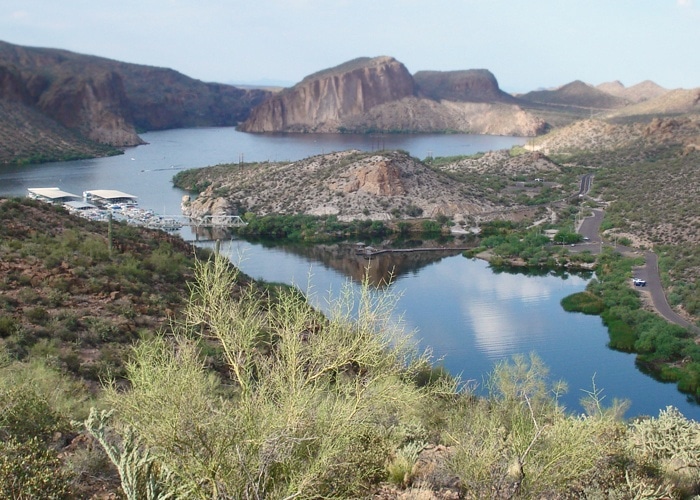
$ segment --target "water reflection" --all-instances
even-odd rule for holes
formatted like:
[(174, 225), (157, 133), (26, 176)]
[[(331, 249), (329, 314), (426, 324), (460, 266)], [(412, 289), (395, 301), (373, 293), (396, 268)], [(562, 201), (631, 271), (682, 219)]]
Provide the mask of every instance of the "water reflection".
[[(303, 257), (307, 260), (321, 263), (326, 267), (337, 271), (357, 283), (361, 283), (365, 280), (374, 287), (384, 288), (405, 274), (415, 273), (425, 266), (438, 262), (445, 258), (460, 254), (463, 249), (446, 246), (436, 251), (428, 249), (436, 247), (429, 242), (420, 247), (414, 247), (411, 252), (396, 252), (384, 253), (368, 257), (356, 244), (350, 243), (322, 244), (314, 245), (281, 245), (273, 241), (257, 241), (265, 248), (280, 250)], [(391, 243), (386, 241), (384, 247), (395, 247)]]

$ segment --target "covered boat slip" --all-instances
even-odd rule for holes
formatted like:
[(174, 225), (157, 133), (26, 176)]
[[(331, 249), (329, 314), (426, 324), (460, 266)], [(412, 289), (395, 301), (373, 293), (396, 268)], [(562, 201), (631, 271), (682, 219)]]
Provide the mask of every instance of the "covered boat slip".
[(71, 212), (84, 218), (96, 221), (107, 221), (113, 216), (115, 220), (125, 222), (129, 224), (170, 231), (180, 229), (184, 224), (172, 216), (168, 218), (156, 214), (151, 210), (142, 209), (137, 206), (137, 197), (117, 190), (89, 190), (83, 192), (83, 197), (62, 191), (56, 187), (49, 188), (29, 188), (30, 197), (47, 203), (61, 204)]
[(93, 204), (81, 201), (69, 201), (64, 203), (64, 206), (70, 210), (76, 211), (89, 210), (98, 208)]
[(111, 205), (115, 204), (136, 205), (137, 203), (137, 197), (117, 190), (89, 190), (83, 192), (83, 199), (87, 202), (94, 203), (100, 205)]
[(76, 201), (82, 198), (78, 195), (63, 191), (57, 187), (49, 187), (47, 188), (27, 188), (30, 194), (29, 196), (38, 200), (50, 203), (56, 203), (60, 204), (72, 201)]
[[(137, 205), (137, 197), (117, 190), (92, 190), (84, 191), (82, 197), (78, 195), (64, 191), (57, 187), (46, 187), (44, 188), (28, 188), (29, 196), (33, 198), (44, 202), (60, 204), (65, 204), (69, 202), (80, 202), (89, 203), (102, 206), (117, 205), (127, 205), (132, 206)], [(72, 208), (78, 208), (77, 206)], [(84, 206), (82, 208), (88, 208)]]

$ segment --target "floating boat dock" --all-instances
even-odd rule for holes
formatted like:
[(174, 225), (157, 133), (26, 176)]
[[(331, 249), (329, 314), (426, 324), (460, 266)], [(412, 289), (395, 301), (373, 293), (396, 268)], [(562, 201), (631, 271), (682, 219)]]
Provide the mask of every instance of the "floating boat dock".
[(62, 205), (71, 213), (93, 221), (106, 221), (111, 217), (115, 220), (126, 222), (127, 224), (169, 231), (179, 230), (184, 224), (175, 218), (158, 215), (154, 211), (138, 207), (138, 198), (130, 194), (115, 190), (88, 190), (83, 192), (82, 196), (66, 192), (57, 187), (47, 188), (29, 188), (29, 197), (43, 202)]

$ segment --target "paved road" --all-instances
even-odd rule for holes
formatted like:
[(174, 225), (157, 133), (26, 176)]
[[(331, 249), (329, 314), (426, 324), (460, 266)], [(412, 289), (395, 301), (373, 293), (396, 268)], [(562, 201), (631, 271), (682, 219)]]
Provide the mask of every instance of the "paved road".
[(576, 247), (579, 250), (589, 250), (593, 253), (597, 253), (601, 250), (602, 239), (600, 235), (600, 226), (601, 226), (604, 214), (603, 210), (594, 208), (592, 216), (583, 219), (578, 229), (578, 233), (584, 237), (584, 243), (577, 244)]
[[(688, 329), (696, 334), (700, 334), (700, 329), (675, 312), (668, 303), (660, 278), (657, 255), (651, 251), (644, 251), (645, 265), (635, 269), (634, 277), (647, 281), (646, 287), (640, 287), (639, 290), (649, 294), (654, 308), (659, 314), (667, 320)], [(590, 250), (594, 255), (600, 252), (603, 244), (600, 234), (600, 228), (604, 215), (604, 211), (600, 209), (593, 209), (593, 215), (584, 219), (578, 229), (579, 234), (589, 239), (584, 243), (576, 244), (572, 251)], [(641, 251), (628, 247), (617, 245), (616, 250), (626, 256), (635, 257), (641, 256)]]
[(658, 257), (653, 251), (644, 251), (645, 265), (635, 270), (634, 277), (646, 280), (647, 284), (642, 288), (650, 294), (654, 308), (659, 314), (669, 321), (686, 328), (697, 334), (700, 334), (700, 329), (675, 312), (669, 304), (666, 297), (661, 283), (658, 265)]

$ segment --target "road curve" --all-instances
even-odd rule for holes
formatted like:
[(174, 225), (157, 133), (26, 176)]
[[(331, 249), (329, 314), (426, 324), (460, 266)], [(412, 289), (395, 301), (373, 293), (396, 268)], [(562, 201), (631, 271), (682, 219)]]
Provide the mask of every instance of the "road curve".
[[(686, 328), (696, 334), (700, 334), (700, 329), (674, 311), (668, 303), (661, 281), (658, 265), (658, 257), (653, 251), (644, 251), (645, 264), (635, 270), (634, 277), (647, 281), (646, 287), (640, 289), (649, 294), (654, 310), (665, 319), (670, 322)], [(605, 212), (601, 209), (594, 209), (592, 216), (584, 218), (578, 229), (579, 234), (589, 239), (584, 243), (576, 245), (577, 250), (590, 250), (593, 254), (598, 253), (602, 248), (602, 238), (600, 234), (600, 228)], [(639, 251), (632, 248), (618, 245), (614, 248), (623, 255), (632, 257), (639, 256)]]
[(671, 307), (668, 302), (662, 286), (658, 265), (658, 257), (653, 251), (644, 251), (645, 265), (635, 272), (635, 277), (646, 280), (646, 288), (651, 297), (654, 308), (659, 314), (669, 321), (690, 330), (696, 334), (700, 334), (700, 329), (675, 312)]

